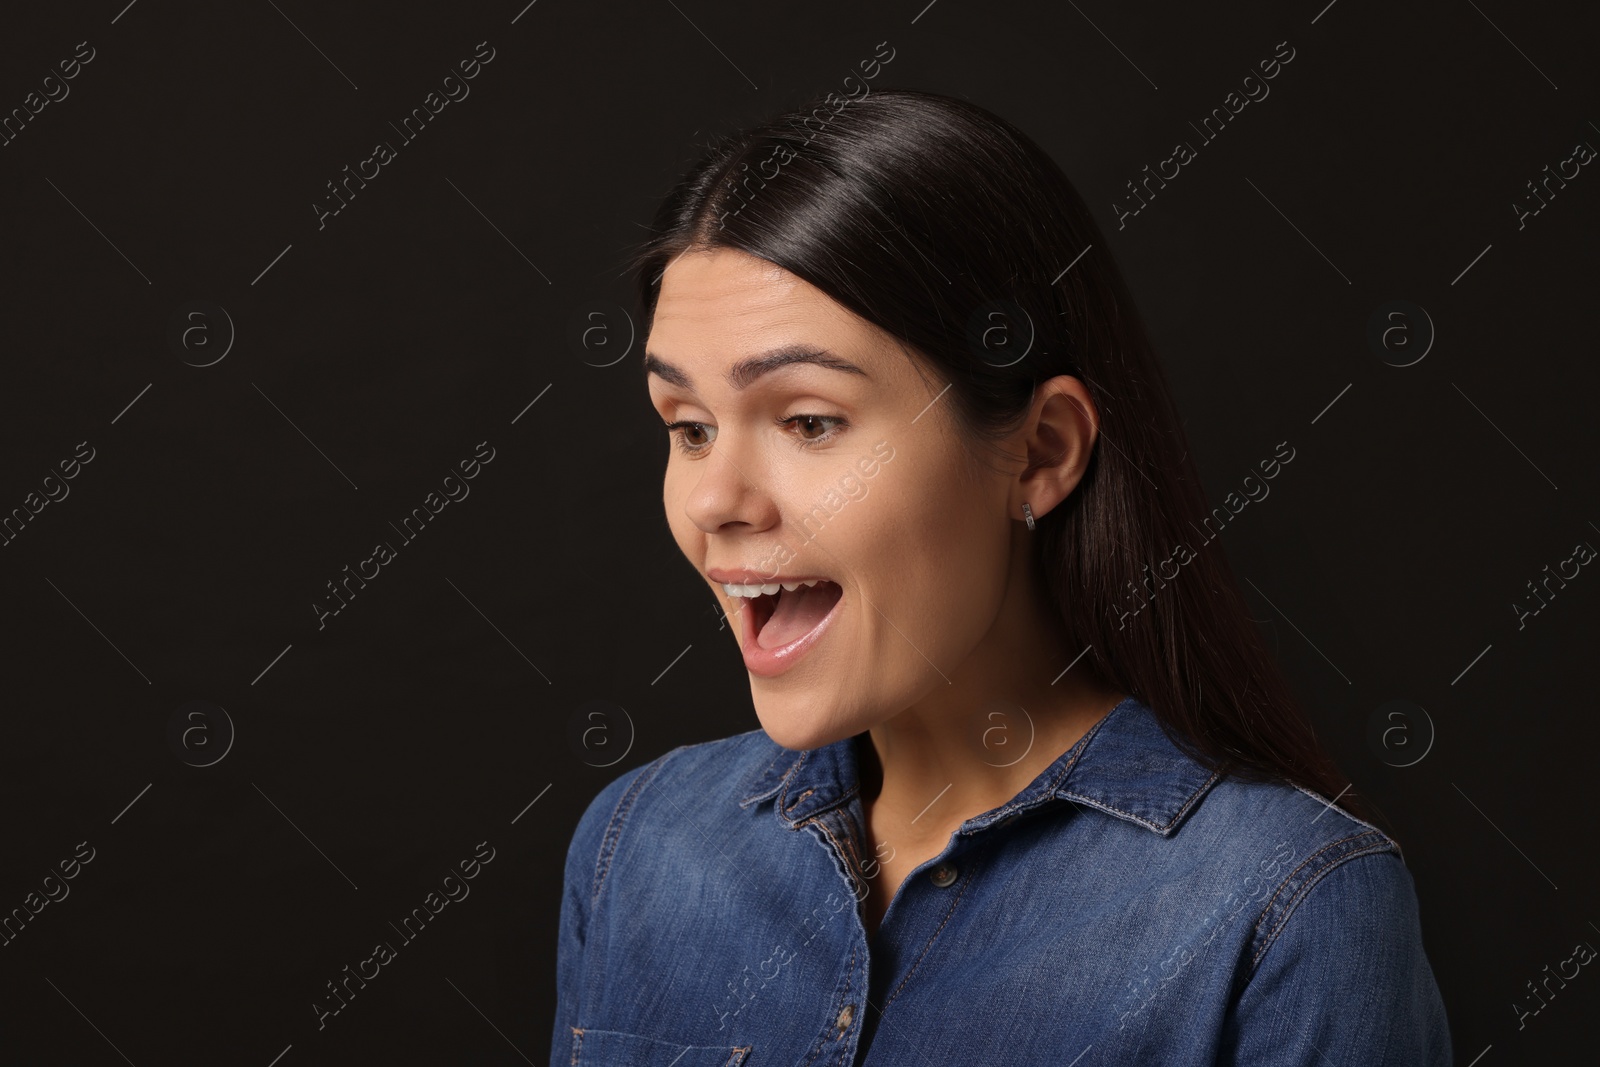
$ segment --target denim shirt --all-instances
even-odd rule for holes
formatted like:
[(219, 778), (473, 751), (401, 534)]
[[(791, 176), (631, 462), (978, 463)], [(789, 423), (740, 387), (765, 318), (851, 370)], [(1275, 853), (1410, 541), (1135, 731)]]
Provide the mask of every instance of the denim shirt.
[(878, 870), (865, 832), (854, 737), (804, 752), (782, 748), (760, 730), (673, 750), (610, 781), (583, 813), (567, 851), (559, 924), (552, 1065), (596, 1067), (820, 1067), (824, 1065), (1072, 1065), (1427, 1067), (1452, 1063), (1447, 1015), (1422, 944), (1414, 882), (1393, 839), (1298, 786), (1219, 777), (1182, 754), (1146, 705), (1127, 697), (1008, 803), (964, 821), (940, 853), (909, 873), (870, 939), (858, 903)]

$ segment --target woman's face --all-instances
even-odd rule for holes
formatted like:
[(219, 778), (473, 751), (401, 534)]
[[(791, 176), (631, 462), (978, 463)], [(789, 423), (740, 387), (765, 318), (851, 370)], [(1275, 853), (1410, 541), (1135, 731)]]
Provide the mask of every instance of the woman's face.
[[(650, 400), (665, 423), (687, 423), (672, 432), (663, 492), (667, 518), (680, 549), (712, 588), (745, 659), (758, 718), (772, 739), (792, 750), (813, 747), (868, 730), (959, 677), (997, 620), (1014, 561), (1009, 478), (979, 463), (957, 429), (943, 380), (924, 381), (893, 339), (793, 274), (741, 251), (722, 249), (680, 255), (665, 271), (647, 347)], [(730, 594), (725, 585), (814, 579), (819, 583), (757, 602)], [(803, 349), (823, 353), (812, 360), (792, 358)]]

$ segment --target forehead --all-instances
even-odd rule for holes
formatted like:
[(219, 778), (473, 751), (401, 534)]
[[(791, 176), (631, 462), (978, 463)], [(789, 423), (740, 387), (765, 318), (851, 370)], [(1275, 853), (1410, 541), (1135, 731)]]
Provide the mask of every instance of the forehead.
[(710, 252), (694, 251), (676, 257), (664, 271), (648, 342), (650, 348), (676, 360), (689, 360), (699, 353), (722, 352), (728, 360), (777, 340), (859, 346), (875, 340), (875, 329), (814, 286), (781, 267), (738, 250), (723, 248)]
[[(828, 372), (831, 386), (869, 390), (874, 396), (900, 398), (923, 407), (938, 386), (930, 387), (929, 369), (918, 351), (887, 331), (856, 314), (802, 278), (770, 262), (733, 248), (682, 254), (666, 267), (645, 348), (644, 368), (650, 392), (679, 387), (694, 393), (717, 381), (739, 393), (771, 371), (792, 362), (828, 363), (835, 358), (854, 367), (839, 368), (849, 373)], [(822, 353), (826, 358), (795, 357), (796, 352)]]

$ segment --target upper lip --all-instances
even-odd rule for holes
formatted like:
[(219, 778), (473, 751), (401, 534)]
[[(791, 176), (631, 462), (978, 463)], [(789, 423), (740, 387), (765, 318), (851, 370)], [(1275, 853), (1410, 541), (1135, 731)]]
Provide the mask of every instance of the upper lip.
[(759, 585), (788, 583), (813, 580), (834, 581), (826, 576), (805, 574), (773, 574), (746, 568), (734, 569), (711, 568), (706, 573), (711, 580), (720, 584)]

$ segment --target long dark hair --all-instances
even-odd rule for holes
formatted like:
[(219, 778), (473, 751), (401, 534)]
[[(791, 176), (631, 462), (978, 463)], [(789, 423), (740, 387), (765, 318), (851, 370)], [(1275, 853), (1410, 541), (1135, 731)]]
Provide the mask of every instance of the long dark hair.
[[(1250, 617), (1220, 542), (1187, 548), (1216, 526), (1165, 378), (1124, 281), (1091, 214), (1057, 163), (1019, 129), (982, 107), (948, 96), (912, 89), (880, 89), (852, 99), (830, 95), (714, 142), (663, 200), (646, 238), (630, 261), (646, 335), (667, 265), (686, 250), (733, 248), (780, 266), (892, 335), (952, 386), (948, 399), (974, 444), (989, 444), (1020, 424), (1040, 381), (1067, 374), (1084, 382), (1100, 414), (1099, 439), (1077, 489), (1041, 519), (1033, 540), (1041, 572), (1069, 634), (1067, 656), (1089, 646), (1083, 665), (1153, 710), (1176, 745), (1209, 768), (1247, 780), (1283, 779), (1333, 799), (1347, 788)], [(1346, 799), (1340, 806), (1370, 821), (1365, 805)]]

